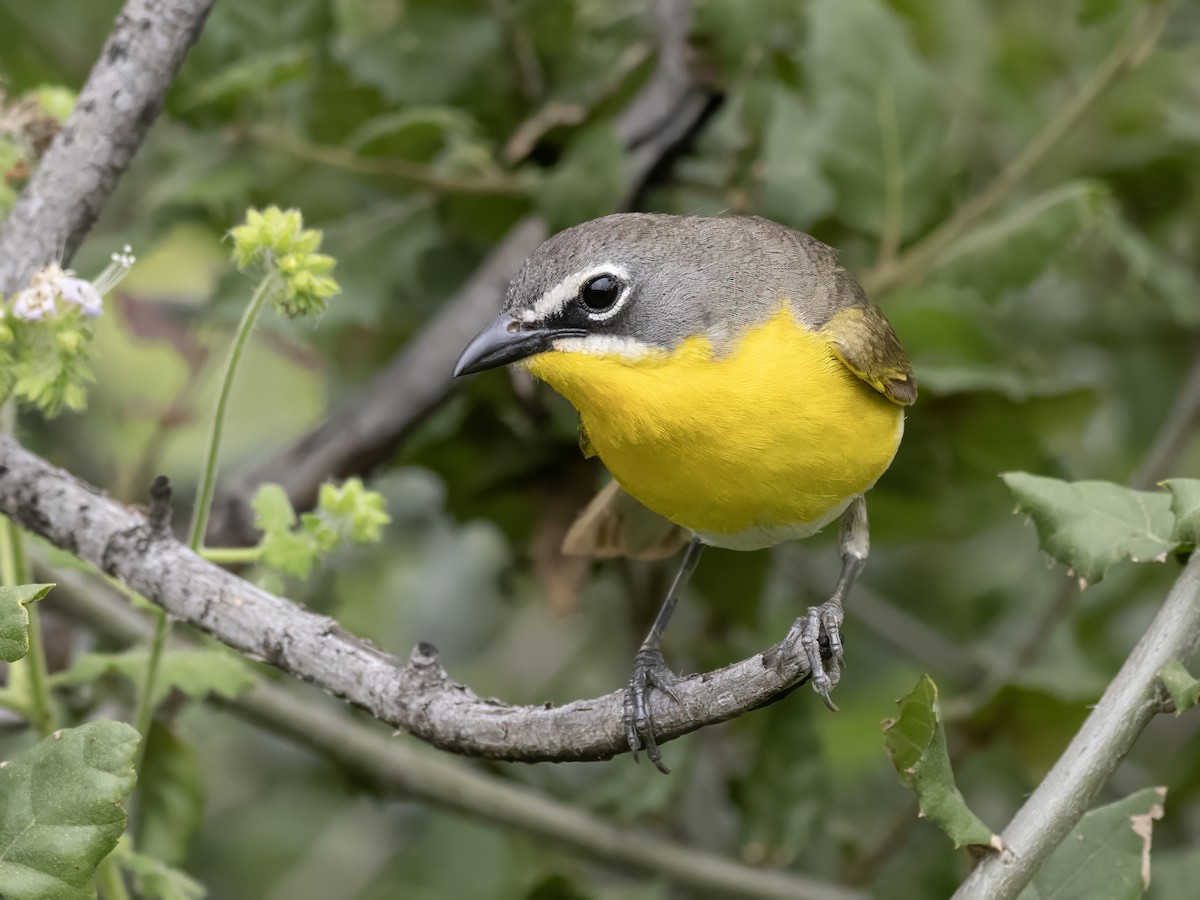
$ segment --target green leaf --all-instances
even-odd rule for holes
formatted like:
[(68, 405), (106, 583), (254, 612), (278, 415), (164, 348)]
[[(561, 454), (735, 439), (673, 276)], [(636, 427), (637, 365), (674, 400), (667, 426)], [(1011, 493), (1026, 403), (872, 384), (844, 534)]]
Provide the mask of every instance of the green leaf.
[(1088, 812), (1033, 877), (1032, 881), (1019, 896), (1019, 900), (1133, 900), (1141, 897), (1150, 883), (1150, 852), (1153, 821), (1162, 818), (1166, 787), (1157, 787), (1142, 790), (1124, 799)]
[(1171, 659), (1158, 673), (1160, 679), (1174, 703), (1176, 716), (1180, 715), (1183, 711), (1197, 705), (1200, 701), (1200, 681), (1193, 677), (1183, 664), (1179, 660)]
[(941, 277), (976, 288), (983, 296), (995, 300), (1007, 292), (1025, 288), (1065, 255), (1082, 234), (1098, 229), (1114, 215), (1110, 193), (1102, 184), (1092, 181), (1072, 181), (1033, 196), (1007, 210), (1004, 214), (970, 231), (948, 247), (936, 262), (937, 274)]
[(1078, 0), (1077, 20), (1084, 25), (1090, 25), (1098, 23), (1113, 15), (1121, 6), (1121, 0)]
[(267, 483), (259, 488), (251, 502), (255, 515), (255, 526), (264, 531), (274, 531), (290, 529), (297, 523), (296, 515), (286, 492), (279, 484)]
[(735, 71), (746, 65), (746, 61), (783, 48), (795, 47), (801, 42), (804, 31), (804, 5), (790, 0), (756, 0), (750, 4), (743, 0), (699, 0), (695, 4), (695, 32), (704, 42), (706, 49), (712, 44), (714, 56), (722, 60), (726, 71)]
[(263, 564), (284, 573), (307, 577), (320, 556), (337, 548), (344, 541), (359, 543), (379, 541), (381, 530), (390, 520), (385, 510), (385, 500), (379, 493), (367, 490), (359, 479), (353, 477), (340, 486), (327, 483), (320, 488), (317, 511), (300, 516), (298, 529), (296, 515), (284, 490), (278, 485), (268, 484), (260, 488), (253, 501), (257, 525), (264, 531), (260, 560)]
[[(202, 699), (211, 694), (232, 698), (255, 684), (255, 676), (243, 660), (231, 652), (214, 648), (198, 650), (166, 650), (161, 656), (154, 694), (150, 701), (157, 706), (174, 688), (194, 699)], [(51, 677), (52, 685), (71, 685), (88, 684), (109, 673), (121, 674), (139, 687), (144, 683), (149, 657), (149, 649), (140, 648), (119, 653), (90, 653), (80, 656), (69, 669)]]
[(1194, 302), (1200, 283), (1188, 265), (1133, 225), (1117, 216), (1113, 216), (1103, 224), (1109, 244), (1125, 263), (1127, 276), (1121, 288), (1133, 296), (1145, 295), (1159, 302), (1164, 310), (1182, 327), (1194, 328), (1200, 325), (1200, 304)]
[(227, 66), (192, 86), (178, 102), (179, 111), (189, 111), (196, 107), (249, 95), (260, 97), (275, 87), (300, 80), (307, 76), (313, 65), (313, 48), (306, 43), (270, 49), (262, 48), (251, 57)]
[(276, 484), (266, 484), (259, 488), (252, 501), (256, 526), (264, 532), (261, 561), (266, 566), (303, 578), (308, 576), (318, 557), (318, 549), (313, 545), (311, 536), (295, 529), (297, 516), (284, 489)]
[[(1010, 307), (984, 298), (982, 287), (939, 280), (901, 288), (889, 294), (888, 316), (898, 333), (904, 335), (904, 347), (914, 362), (922, 391), (943, 396), (961, 393), (997, 393), (1022, 404), (1034, 397), (1051, 397), (1103, 386), (1108, 373), (1094, 366), (1090, 368), (1072, 353), (1012, 352), (1015, 345), (1030, 347), (1030, 331), (1039, 324), (1015, 313)], [(991, 260), (985, 268), (992, 269), (997, 263)]]
[(136, 846), (144, 853), (168, 865), (180, 865), (187, 859), (191, 844), (202, 823), (205, 794), (199, 759), (194, 749), (167, 726), (157, 721), (152, 724), (142, 764), (139, 797), (139, 813), (136, 819)]
[[(334, 27), (331, 50), (335, 59), (346, 68), (352, 82), (376, 88), (386, 99), (388, 109), (407, 104), (445, 103), (475, 90), (487, 97), (482, 86), (493, 92), (505, 82), (497, 76), (501, 31), (490, 18), (443, 3), (406, 3), (396, 8), (364, 0), (346, 0), (331, 7)], [(405, 40), (419, 34), (420, 40)]]
[(436, 106), (411, 106), (395, 111), (389, 111), (365, 122), (350, 135), (345, 142), (348, 147), (364, 155), (420, 160), (430, 160), (446, 147), (453, 144), (466, 144), (482, 146), (476, 137), (480, 130), (479, 126), (466, 111), (452, 107)]
[(319, 549), (313, 543), (310, 532), (282, 531), (266, 532), (262, 544), (261, 564), (287, 574), (295, 575), (303, 579), (309, 575), (319, 556)]
[[(391, 522), (386, 510), (386, 500), (380, 493), (366, 489), (360, 478), (349, 478), (340, 486), (327, 482), (322, 485), (319, 491), (317, 511), (321, 520), (333, 532), (334, 546), (343, 539), (353, 543), (365, 543), (378, 542), (382, 536), (382, 528)], [(306, 518), (305, 527), (310, 527)]]
[(1172, 539), (1171, 499), (1167, 494), (1132, 490), (1109, 482), (1093, 481), (1068, 482), (1019, 472), (1008, 472), (1001, 476), (1017, 499), (1017, 509), (1031, 516), (1037, 528), (1041, 548), (1067, 567), (1080, 581), (1081, 588), (1101, 580), (1114, 563), (1126, 559), (1136, 562), (1162, 560), (1178, 543)]
[(806, 229), (823, 216), (833, 211), (835, 204), (834, 191), (817, 163), (817, 135), (812, 112), (797, 94), (781, 86), (770, 87), (771, 112), (766, 121), (761, 154), (761, 203), (757, 213), (796, 228)]
[(117, 852), (121, 867), (131, 875), (138, 896), (147, 900), (202, 900), (207, 894), (205, 887), (185, 873), (164, 863), (147, 853), (132, 851), (124, 839)]
[(946, 154), (947, 120), (932, 72), (914, 50), (910, 37), (898, 17), (881, 3), (870, 0), (817, 0), (810, 4), (810, 34), (804, 59), (816, 107), (815, 121), (808, 126), (822, 133), (821, 163), (836, 191), (838, 216), (866, 234), (879, 235), (890, 215), (897, 217), (897, 238), (910, 237), (929, 221), (936, 212), (953, 169)]
[[(744, 776), (733, 783), (741, 828), (741, 846), (761, 847), (769, 857), (792, 859), (803, 851), (818, 858), (829, 839), (826, 823), (832, 807), (831, 777), (827, 760), (822, 757), (821, 739), (811, 715), (788, 710), (778, 704), (767, 710), (758, 726), (763, 730)], [(877, 720), (870, 723), (873, 730), (877, 726)]]
[(13, 587), (0, 587), (0, 661), (13, 662), (24, 657), (29, 652), (29, 619), (26, 605), (44, 598), (54, 584), (30, 584)]
[(967, 806), (954, 781), (945, 742), (945, 735), (937, 714), (937, 688), (933, 681), (925, 674), (909, 694), (899, 700), (900, 714), (898, 719), (884, 721), (885, 746), (902, 783), (916, 792), (922, 815), (939, 826), (954, 842), (955, 847), (978, 846), (998, 851), (1004, 849), (999, 836), (993, 833)]
[(1171, 510), (1175, 518), (1174, 524), (1170, 537), (1173, 542), (1194, 547), (1200, 544), (1200, 479), (1190, 479), (1179, 478), (1166, 480), (1161, 483), (1171, 494)]
[(113, 850), (126, 825), (126, 812), (120, 802), (132, 791), (136, 779), (134, 760), (139, 737), (137, 731), (125, 723), (103, 720), (56, 732), (0, 768), (0, 896), (13, 900), (85, 900), (96, 897), (91, 882), (96, 865)]

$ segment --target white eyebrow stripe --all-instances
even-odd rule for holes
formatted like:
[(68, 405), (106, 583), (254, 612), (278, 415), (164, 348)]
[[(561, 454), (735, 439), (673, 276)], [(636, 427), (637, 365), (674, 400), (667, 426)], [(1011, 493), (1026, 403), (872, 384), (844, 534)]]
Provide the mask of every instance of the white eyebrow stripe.
[(617, 277), (625, 286), (621, 297), (613, 308), (595, 319), (608, 318), (622, 306), (628, 295), (629, 275), (624, 267), (614, 263), (605, 262), (571, 274), (540, 297), (534, 304), (532, 308), (521, 315), (522, 322), (538, 322), (543, 321), (561, 310), (578, 295), (581, 286), (594, 277), (606, 274)]

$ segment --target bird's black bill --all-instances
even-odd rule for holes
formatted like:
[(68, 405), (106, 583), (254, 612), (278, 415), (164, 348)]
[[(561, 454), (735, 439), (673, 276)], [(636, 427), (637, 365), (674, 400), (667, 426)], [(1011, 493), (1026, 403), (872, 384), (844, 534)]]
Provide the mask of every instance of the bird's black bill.
[(455, 377), (478, 372), (508, 364), (551, 349), (554, 340), (561, 337), (584, 336), (585, 332), (577, 328), (533, 327), (524, 326), (511, 316), (502, 315), (470, 341), (456, 362), (453, 373)]

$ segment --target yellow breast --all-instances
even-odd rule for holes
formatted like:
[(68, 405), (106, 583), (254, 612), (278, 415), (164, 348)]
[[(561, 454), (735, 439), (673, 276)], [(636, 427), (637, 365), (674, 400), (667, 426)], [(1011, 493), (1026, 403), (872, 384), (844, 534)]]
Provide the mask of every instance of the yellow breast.
[(762, 326), (750, 331), (727, 353), (716, 357), (707, 338), (689, 338), (672, 353), (654, 352), (634, 358), (618, 353), (554, 350), (526, 360), (528, 370), (563, 394), (577, 408), (593, 448), (626, 491), (652, 510), (720, 545), (746, 549), (813, 532), (839, 513), (850, 498), (869, 489), (890, 464), (901, 438), (903, 410), (857, 378), (835, 357), (826, 340), (797, 323), (786, 306)]

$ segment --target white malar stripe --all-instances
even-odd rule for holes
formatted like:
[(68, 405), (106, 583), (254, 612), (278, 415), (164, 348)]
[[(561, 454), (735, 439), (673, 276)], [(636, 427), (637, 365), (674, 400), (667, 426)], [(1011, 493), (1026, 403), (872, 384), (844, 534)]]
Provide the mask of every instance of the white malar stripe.
[(663, 350), (656, 346), (627, 336), (605, 335), (596, 335), (582, 337), (568, 337), (555, 339), (552, 347), (555, 351), (584, 353), (600, 355), (616, 355), (632, 360), (641, 359), (656, 354), (663, 354)]
[(530, 310), (523, 311), (519, 318), (526, 323), (542, 322), (562, 310), (577, 297), (582, 286), (597, 276), (605, 274), (611, 275), (619, 279), (625, 287), (621, 296), (611, 309), (591, 316), (598, 321), (608, 318), (617, 312), (628, 297), (628, 288), (629, 278), (627, 270), (623, 266), (613, 263), (602, 263), (574, 273), (568, 276), (538, 299)]

